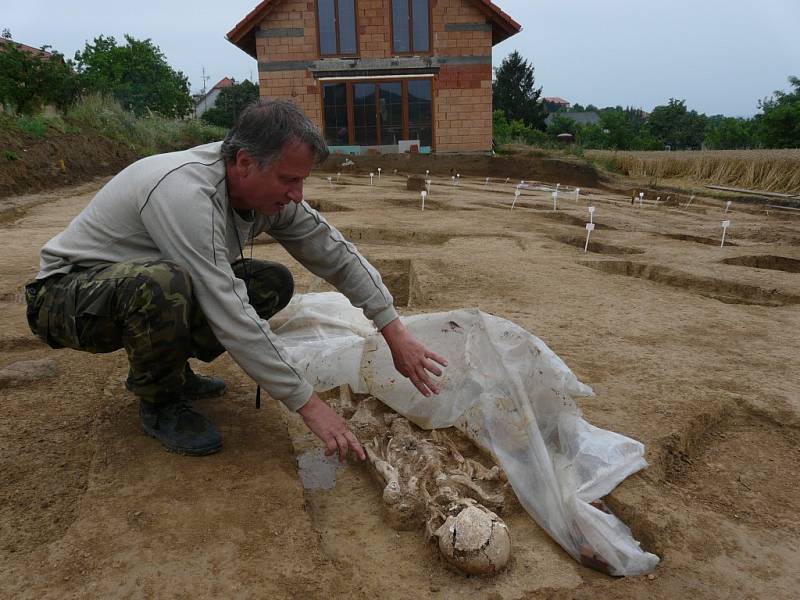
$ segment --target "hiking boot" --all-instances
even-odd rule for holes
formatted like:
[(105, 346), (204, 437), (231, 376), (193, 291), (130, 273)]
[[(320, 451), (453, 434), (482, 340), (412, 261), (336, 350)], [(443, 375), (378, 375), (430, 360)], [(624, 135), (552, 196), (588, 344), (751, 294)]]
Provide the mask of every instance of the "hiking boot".
[[(226, 383), (222, 379), (210, 376), (200, 375), (194, 373), (187, 362), (184, 369), (185, 382), (180, 391), (180, 396), (189, 400), (197, 400), (221, 396), (226, 392), (227, 388)], [(126, 390), (133, 391), (129, 375), (125, 383)]]
[(187, 362), (184, 370), (185, 382), (181, 390), (182, 397), (193, 400), (222, 396), (227, 391), (227, 384), (221, 379), (216, 377), (201, 375), (194, 373)]
[(211, 454), (220, 450), (222, 446), (222, 440), (221, 436), (212, 423), (202, 415), (192, 409), (191, 403), (182, 398), (175, 401), (160, 403), (154, 403), (140, 400), (139, 407), (140, 422), (145, 433), (157, 439), (168, 451), (183, 455), (200, 456)]

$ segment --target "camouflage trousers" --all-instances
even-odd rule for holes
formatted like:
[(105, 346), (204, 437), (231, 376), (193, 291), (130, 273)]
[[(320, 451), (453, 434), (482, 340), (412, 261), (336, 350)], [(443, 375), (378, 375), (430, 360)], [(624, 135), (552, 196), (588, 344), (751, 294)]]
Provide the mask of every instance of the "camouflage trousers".
[[(173, 399), (184, 383), (186, 360), (192, 356), (208, 363), (225, 351), (211, 329), (192, 292), (192, 283), (188, 272), (173, 262), (163, 260), (135, 260), (120, 263), (100, 265), (32, 282), (26, 286), (27, 318), (32, 332), (55, 349), (64, 347), (96, 353), (105, 353), (125, 348), (130, 368), (128, 387), (145, 400), (156, 402)], [(253, 259), (242, 259), (232, 265), (235, 274), (246, 283), (250, 303), (262, 318), (268, 319), (287, 305), (293, 294), (293, 277), (286, 267), (277, 263)]]

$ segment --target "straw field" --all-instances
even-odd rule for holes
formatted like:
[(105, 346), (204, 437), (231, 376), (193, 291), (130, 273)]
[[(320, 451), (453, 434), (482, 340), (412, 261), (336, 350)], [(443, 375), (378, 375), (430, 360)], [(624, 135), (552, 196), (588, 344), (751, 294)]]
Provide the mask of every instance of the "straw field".
[(800, 149), (779, 150), (731, 150), (709, 151), (637, 152), (592, 150), (586, 153), (587, 157), (596, 160), (611, 170), (633, 177), (648, 177), (662, 179), (677, 178), (712, 184), (766, 191), (800, 194)]

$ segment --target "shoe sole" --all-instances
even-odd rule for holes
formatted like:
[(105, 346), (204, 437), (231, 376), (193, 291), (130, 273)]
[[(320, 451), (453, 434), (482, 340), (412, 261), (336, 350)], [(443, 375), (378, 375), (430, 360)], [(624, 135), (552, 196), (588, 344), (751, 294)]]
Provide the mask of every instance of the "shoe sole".
[(168, 452), (185, 456), (205, 456), (219, 452), (222, 448), (222, 443), (212, 446), (191, 449), (175, 446), (171, 446), (165, 443), (155, 434), (142, 427), (142, 431), (148, 436), (156, 440), (161, 444), (162, 448)]

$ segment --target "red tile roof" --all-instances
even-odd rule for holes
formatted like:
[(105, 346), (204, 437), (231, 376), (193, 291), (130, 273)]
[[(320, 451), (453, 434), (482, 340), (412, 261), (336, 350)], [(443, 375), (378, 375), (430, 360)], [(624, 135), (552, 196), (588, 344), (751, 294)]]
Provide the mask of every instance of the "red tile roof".
[(15, 41), (0, 37), (0, 43), (9, 44), (15, 46), (19, 50), (35, 56), (39, 56), (48, 59), (53, 55), (51, 53), (46, 51), (23, 44)]
[[(263, 0), (234, 27), (226, 36), (228, 40), (253, 57), (257, 58), (256, 52), (254, 31), (272, 7), (278, 4), (281, 0)], [(485, 14), (492, 24), (492, 44), (495, 45), (517, 33), (522, 29), (521, 25), (515, 21), (507, 14), (489, 0), (465, 0), (474, 4), (478, 10)]]
[(220, 89), (228, 87), (235, 85), (235, 81), (231, 78), (225, 77), (212, 87), (212, 89)]

